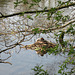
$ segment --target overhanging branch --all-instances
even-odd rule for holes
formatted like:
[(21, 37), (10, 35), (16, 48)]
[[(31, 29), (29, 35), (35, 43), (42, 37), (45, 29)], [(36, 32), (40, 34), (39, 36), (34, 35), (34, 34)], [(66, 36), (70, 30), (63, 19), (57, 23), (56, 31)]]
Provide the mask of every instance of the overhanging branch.
[(21, 44), (24, 40), (26, 35), (27, 36), (33, 34), (31, 33), (24, 35), (22, 39), (18, 42), (14, 43), (16, 44), (10, 45), (11, 46), (7, 48), (0, 51), (0, 53), (1, 53), (14, 48), (19, 45), (21, 45)]
[[(75, 20), (70, 20), (72, 21), (67, 22), (61, 26), (53, 28), (40, 29), (39, 28), (40, 34), (43, 30), (50, 31), (48, 30), (52, 31), (64, 28), (71, 24), (72, 23), (74, 23), (75, 21)], [(6, 33), (0, 33), (0, 35), (9, 35), (16, 34), (24, 32), (28, 32), (29, 34), (24, 35), (27, 36), (31, 34), (35, 34), (32, 32), (32, 28), (31, 30), (26, 30), (28, 31), (23, 30), (21, 31), (17, 31)]]
[[(14, 16), (24, 14), (30, 14), (43, 12), (48, 12), (52, 9), (47, 9), (49, 10), (42, 10), (34, 11), (30, 11), (20, 12), (8, 15), (3, 15), (1, 12), (2, 16), (0, 16), (0, 18), (5, 18)], [(55, 9), (56, 11), (61, 9), (71, 7), (69, 6), (74, 6), (75, 4), (75, 3), (71, 3), (67, 5), (63, 5), (59, 7), (56, 7)], [(52, 13), (53, 15), (53, 12)]]
[[(0, 53), (4, 52), (13, 48), (17, 46), (17, 45), (21, 45), (21, 44), (24, 40), (26, 35), (27, 36), (35, 33), (31, 31), (33, 30), (29, 31), (27, 31), (31, 33), (24, 35), (23, 39), (21, 40), (19, 40), (21, 41), (12, 45), (9, 45), (11, 46), (5, 49), (0, 51)], [(44, 29), (48, 32), (55, 30), (57, 30), (63, 28), (64, 28), (70, 24), (75, 22), (75, 20), (72, 20), (68, 22), (64, 24), (64, 25), (57, 28), (53, 28), (49, 30), (51, 31), (48, 30), (50, 29)], [(40, 33), (44, 30), (42, 29), (38, 31), (40, 31)], [(19, 31), (19, 33), (22, 32), (26, 32), (24, 31)], [(75, 47), (75, 46), (73, 47), (74, 49)], [(16, 33), (18, 33), (17, 31)], [(38, 34), (38, 33), (37, 32), (37, 34)]]

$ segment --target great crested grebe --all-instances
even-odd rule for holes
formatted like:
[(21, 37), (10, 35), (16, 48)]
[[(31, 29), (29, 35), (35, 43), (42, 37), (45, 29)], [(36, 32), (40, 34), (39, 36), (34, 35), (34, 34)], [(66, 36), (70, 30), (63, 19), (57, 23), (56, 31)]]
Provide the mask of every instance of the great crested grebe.
[(39, 40), (38, 38), (36, 42), (46, 44), (50, 43), (43, 38), (39, 38)]
[[(52, 48), (56, 46), (56, 45), (50, 42), (49, 42), (43, 38), (39, 38), (39, 39), (37, 39), (37, 41), (33, 44), (24, 46), (28, 49), (36, 50), (36, 53), (39, 54), (42, 56), (47, 53), (47, 48)], [(45, 47), (45, 48), (44, 48)], [(37, 50), (36, 49), (37, 49)]]

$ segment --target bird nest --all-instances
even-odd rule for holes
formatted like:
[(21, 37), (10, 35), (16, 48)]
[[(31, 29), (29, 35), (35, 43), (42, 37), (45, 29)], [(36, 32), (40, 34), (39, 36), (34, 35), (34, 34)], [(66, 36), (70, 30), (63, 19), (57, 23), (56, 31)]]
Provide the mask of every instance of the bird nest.
[(41, 55), (42, 56), (47, 53), (47, 48), (53, 48), (57, 45), (56, 44), (49, 42), (43, 38), (41, 38), (37, 40), (34, 44), (28, 45), (25, 46), (26, 49), (31, 49), (36, 51), (36, 53)]

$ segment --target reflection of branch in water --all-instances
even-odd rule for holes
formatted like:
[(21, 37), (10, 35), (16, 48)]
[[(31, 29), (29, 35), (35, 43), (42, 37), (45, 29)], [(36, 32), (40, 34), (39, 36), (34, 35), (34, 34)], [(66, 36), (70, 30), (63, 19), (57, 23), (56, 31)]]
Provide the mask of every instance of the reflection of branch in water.
[(0, 63), (7, 63), (11, 65), (13, 64), (9, 62), (6, 62), (4, 61), (8, 59), (12, 56), (7, 57), (9, 58), (4, 59), (0, 59)]

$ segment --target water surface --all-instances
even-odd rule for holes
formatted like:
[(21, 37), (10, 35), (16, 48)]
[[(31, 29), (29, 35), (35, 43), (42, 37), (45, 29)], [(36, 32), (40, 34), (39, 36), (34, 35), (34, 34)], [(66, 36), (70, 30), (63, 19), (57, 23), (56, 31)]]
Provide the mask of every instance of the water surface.
[[(59, 68), (59, 65), (63, 63), (63, 61), (67, 58), (62, 57), (64, 56), (56, 55), (57, 56), (50, 54), (52, 55), (45, 54), (47, 55), (42, 56), (44, 57), (38, 55), (37, 53), (36, 55), (36, 52), (32, 50), (21, 49), (19, 53), (18, 54), (19, 49), (18, 45), (17, 48), (14, 48), (10, 50), (11, 52), (11, 57), (7, 60), (5, 60), (9, 62), (13, 64), (12, 65), (8, 64), (0, 63), (0, 75), (34, 75), (34, 71), (33, 71), (30, 69), (34, 68), (34, 66), (39, 65), (45, 65), (42, 67), (46, 70), (48, 70), (48, 72), (50, 75), (54, 75), (55, 72), (56, 74)], [(10, 14), (16, 12), (21, 11), (19, 7), (15, 9), (14, 8), (13, 2), (16, 0), (0, 0), (0, 12), (2, 12), (4, 14)], [(8, 20), (12, 22), (16, 20), (19, 20), (20, 18), (21, 17), (17, 17), (17, 15), (15, 19), (12, 17), (8, 19), (3, 19), (5, 20), (7, 24), (7, 26), (10, 22), (7, 21)], [(8, 57), (10, 55), (8, 54), (2, 53), (0, 57), (2, 59), (4, 59)], [(48, 38), (44, 35), (39, 36), (42, 37), (46, 38), (44, 39), (50, 40), (54, 42), (56, 41), (52, 38)], [(32, 39), (32, 41), (27, 42), (23, 42), (23, 44), (27, 45), (25, 44), (30, 44), (34, 43), (34, 39)], [(24, 9), (28, 10), (25, 8), (26, 7), (22, 8), (22, 12)], [(1, 31), (3, 30), (1, 29), (0, 29)], [(1, 42), (2, 44), (4, 43), (2, 42)], [(52, 35), (53, 37), (53, 34)]]

